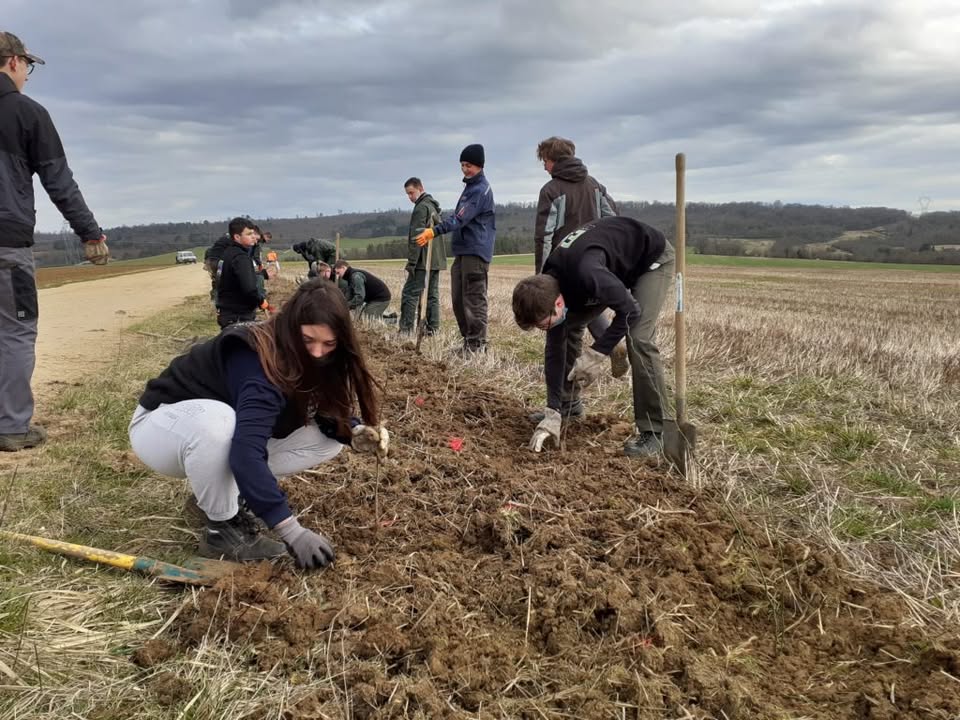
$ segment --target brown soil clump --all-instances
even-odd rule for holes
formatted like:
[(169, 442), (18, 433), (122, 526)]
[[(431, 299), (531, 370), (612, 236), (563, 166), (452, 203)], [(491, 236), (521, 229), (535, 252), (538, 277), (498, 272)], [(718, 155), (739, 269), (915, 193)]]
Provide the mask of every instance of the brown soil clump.
[(151, 668), (162, 663), (176, 655), (177, 647), (167, 640), (161, 639), (151, 639), (133, 653), (131, 657), (131, 662), (142, 668)]
[(189, 682), (171, 672), (161, 672), (149, 680), (148, 688), (155, 697), (158, 704), (165, 706), (175, 705), (185, 701), (190, 698), (193, 692), (193, 687)]
[[(574, 717), (583, 718), (750, 718), (801, 717), (816, 719), (953, 718), (960, 712), (960, 640), (912, 626), (908, 609), (898, 595), (849, 578), (840, 558), (823, 549), (778, 539), (710, 493), (697, 493), (664, 469), (630, 460), (619, 453), (630, 424), (597, 414), (570, 426), (564, 450), (535, 455), (525, 447), (533, 428), (522, 405), (490, 384), (458, 383), (439, 366), (402, 348), (374, 345), (369, 354), (388, 391), (383, 414), (393, 435), (391, 457), (379, 469), (373, 459), (352, 454), (284, 483), (302, 522), (332, 537), (340, 553), (335, 566), (321, 573), (299, 575), (264, 564), (222, 582), (183, 611), (174, 631), (187, 646), (213, 636), (250, 647), (259, 669), (280, 668), (303, 689), (285, 707), (284, 718), (340, 717), (347, 707), (354, 718)], [(465, 440), (459, 453), (449, 445), (452, 437)]]

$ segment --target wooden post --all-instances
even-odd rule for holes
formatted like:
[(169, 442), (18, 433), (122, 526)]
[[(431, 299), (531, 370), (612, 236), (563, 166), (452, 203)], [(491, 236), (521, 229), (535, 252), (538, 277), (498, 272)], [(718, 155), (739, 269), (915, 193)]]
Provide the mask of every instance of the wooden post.
[(341, 254), (341, 248), (340, 250), (341, 242), (340, 234), (341, 233), (337, 232), (335, 238), (336, 247), (336, 251), (335, 260), (339, 261)]

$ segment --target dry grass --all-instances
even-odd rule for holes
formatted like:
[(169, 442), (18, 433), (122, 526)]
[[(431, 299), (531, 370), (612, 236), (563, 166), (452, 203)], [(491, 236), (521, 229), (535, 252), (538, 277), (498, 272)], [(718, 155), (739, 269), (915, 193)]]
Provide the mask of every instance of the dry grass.
[[(857, 574), (900, 590), (919, 622), (959, 621), (957, 483), (960, 469), (960, 276), (885, 272), (801, 272), (697, 267), (688, 280), (689, 410), (702, 433), (697, 457), (703, 479), (725, 490), (731, 507), (764, 515), (770, 531), (841, 550)], [(341, 700), (340, 718), (352, 717), (342, 663), (331, 635), (326, 665), (309, 680), (254, 670), (249, 658), (211, 638), (188, 657), (175, 657), (157, 669), (139, 669), (128, 661), (133, 650), (161, 630), (194, 596), (169, 593), (139, 578), (4, 544), (0, 546), (0, 720), (31, 718), (282, 718), (287, 707), (321, 690)], [(181, 345), (165, 337), (213, 334), (206, 301), (197, 300), (137, 328), (153, 335), (128, 334), (111, 376), (65, 391), (53, 423), (55, 441), (26, 459), (4, 463), (0, 489), (6, 493), (5, 527), (82, 541), (89, 539), (118, 550), (176, 558), (190, 553), (196, 535), (178, 520), (184, 486), (146, 474), (126, 450), (126, 424), (144, 380), (154, 374)], [(509, 313), (512, 285), (527, 269), (503, 267), (491, 279), (491, 353), (462, 364), (448, 363), (450, 372), (464, 378), (496, 376), (498, 385), (535, 407), (543, 401), (540, 334), (518, 332)], [(630, 417), (629, 382), (608, 380), (590, 393), (588, 408)], [(445, 311), (443, 333), (425, 342), (425, 357), (440, 360), (459, 343), (452, 317)], [(669, 307), (661, 319), (660, 337), (666, 363), (673, 362)], [(398, 290), (401, 270), (377, 271)], [(745, 662), (741, 649), (731, 648), (728, 662)], [(386, 338), (396, 341), (392, 328), (379, 328)]]
[[(960, 274), (851, 270), (802, 270), (698, 266), (689, 274), (687, 290), (688, 403), (692, 421), (699, 426), (698, 480), (724, 488), (732, 505), (760, 512), (775, 532), (800, 538), (811, 536), (843, 553), (860, 577), (876, 579), (913, 597), (917, 617), (927, 621), (960, 621), (960, 520), (960, 300)], [(533, 409), (543, 402), (541, 334), (520, 332), (512, 322), (510, 303), (514, 282), (530, 272), (525, 267), (497, 267), (490, 280), (491, 353), (468, 363), (461, 372), (497, 377), (499, 386), (525, 399)], [(588, 408), (632, 418), (629, 382), (607, 379), (589, 392)], [(669, 377), (673, 372), (673, 310), (669, 300), (659, 321), (658, 337)], [(458, 342), (452, 317), (445, 317), (445, 334), (425, 352), (436, 360)], [(380, 272), (398, 287), (403, 273)]]

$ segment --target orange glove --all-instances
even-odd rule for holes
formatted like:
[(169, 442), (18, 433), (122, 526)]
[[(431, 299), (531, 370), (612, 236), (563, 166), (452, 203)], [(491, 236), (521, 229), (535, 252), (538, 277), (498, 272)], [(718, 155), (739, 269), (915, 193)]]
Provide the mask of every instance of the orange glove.
[(423, 247), (427, 245), (435, 236), (433, 228), (427, 228), (415, 237), (415, 241), (419, 247)]

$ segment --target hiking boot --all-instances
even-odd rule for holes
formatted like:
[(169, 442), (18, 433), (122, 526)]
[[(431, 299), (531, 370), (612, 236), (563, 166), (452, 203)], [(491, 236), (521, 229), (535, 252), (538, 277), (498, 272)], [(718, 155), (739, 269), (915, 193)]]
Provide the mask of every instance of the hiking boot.
[(242, 562), (266, 560), (284, 556), (288, 553), (284, 544), (270, 539), (260, 534), (260, 529), (250, 513), (242, 511), (227, 521), (216, 521), (208, 520), (199, 545), (199, 554), (204, 557)]
[[(196, 497), (191, 493), (185, 501), (181, 512), (191, 525), (203, 526), (209, 521), (203, 510), (199, 506)], [(244, 498), (237, 499), (239, 507), (238, 512), (246, 516), (250, 522), (255, 523), (261, 532), (268, 530), (266, 523), (254, 514), (249, 508)]]
[[(565, 419), (580, 419), (586, 414), (583, 406), (582, 401), (578, 400), (570, 404), (566, 405), (561, 408), (561, 417)], [(531, 422), (538, 424), (545, 418), (545, 412), (542, 410), (531, 413), (528, 417)]]
[(9, 452), (13, 452), (38, 446), (44, 443), (47, 438), (47, 434), (44, 428), (38, 426), (30, 425), (25, 433), (0, 434), (0, 451)]
[(626, 346), (623, 341), (616, 346), (610, 355), (611, 373), (614, 378), (620, 378), (626, 374), (630, 367)]
[(624, 452), (627, 456), (634, 457), (656, 456), (662, 453), (663, 449), (662, 434), (650, 431), (644, 431), (637, 433), (627, 440), (624, 445)]

